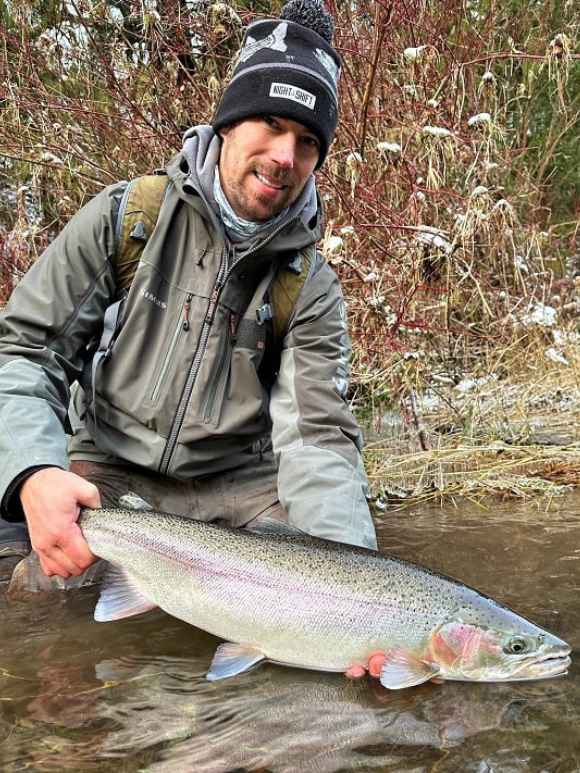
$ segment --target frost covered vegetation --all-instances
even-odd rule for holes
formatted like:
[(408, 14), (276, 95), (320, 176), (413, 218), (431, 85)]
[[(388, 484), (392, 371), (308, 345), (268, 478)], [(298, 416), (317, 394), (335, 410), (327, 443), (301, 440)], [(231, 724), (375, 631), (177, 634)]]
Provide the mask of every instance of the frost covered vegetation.
[[(550, 484), (580, 481), (580, 453), (573, 430), (580, 408), (577, 320), (580, 307), (578, 215), (580, 208), (580, 64), (577, 4), (571, 0), (385, 0), (381, 2), (328, 2), (337, 22), (335, 41), (343, 59), (341, 127), (318, 182), (328, 217), (323, 250), (340, 275), (348, 298), (354, 343), (353, 402), (368, 409), (374, 425), (393, 407), (407, 418), (398, 457), (393, 442), (371, 445), (367, 459), (371, 476), (385, 488), (418, 494), (483, 490), (535, 491)], [(1, 47), (0, 54), (0, 302), (57, 229), (101, 186), (161, 167), (180, 146), (184, 129), (210, 119), (248, 20), (278, 11), (282, 3), (155, 0), (0, 0)], [(532, 447), (546, 461), (540, 429), (565, 414), (565, 434), (554, 432), (566, 459), (552, 455), (547, 463), (529, 464)]]

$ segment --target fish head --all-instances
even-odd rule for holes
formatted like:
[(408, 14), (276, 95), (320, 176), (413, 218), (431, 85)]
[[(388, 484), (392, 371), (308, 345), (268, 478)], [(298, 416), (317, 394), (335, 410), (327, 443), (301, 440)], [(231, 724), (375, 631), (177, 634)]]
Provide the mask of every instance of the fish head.
[(475, 621), (453, 620), (447, 622), (435, 631), (431, 638), (429, 650), (429, 659), (438, 665), (442, 679), (486, 682), (519, 681), (542, 679), (566, 674), (571, 661), (570, 656), (571, 648), (567, 643), (519, 616), (513, 615), (514, 620), (502, 621), (509, 624), (500, 627)]

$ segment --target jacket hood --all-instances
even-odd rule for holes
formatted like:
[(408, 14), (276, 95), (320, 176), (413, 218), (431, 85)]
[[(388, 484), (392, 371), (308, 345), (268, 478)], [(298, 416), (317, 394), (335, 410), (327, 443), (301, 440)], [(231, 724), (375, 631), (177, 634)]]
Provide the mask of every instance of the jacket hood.
[[(221, 149), (221, 139), (210, 125), (199, 125), (188, 130), (184, 135), (182, 149), (170, 162), (167, 167), (167, 173), (174, 184), (182, 199), (199, 210), (201, 214), (208, 218), (216, 229), (224, 235), (224, 227), (218, 215), (218, 207), (213, 195), (213, 180)], [(323, 230), (323, 215), (321, 203), (317, 195), (314, 177), (312, 174), (298, 199), (291, 205), (283, 222), (276, 227), (276, 236), (270, 239), (268, 232), (237, 246), (239, 250), (254, 249), (262, 242), (268, 243), (264, 249), (268, 252), (276, 252), (302, 249), (321, 238)]]

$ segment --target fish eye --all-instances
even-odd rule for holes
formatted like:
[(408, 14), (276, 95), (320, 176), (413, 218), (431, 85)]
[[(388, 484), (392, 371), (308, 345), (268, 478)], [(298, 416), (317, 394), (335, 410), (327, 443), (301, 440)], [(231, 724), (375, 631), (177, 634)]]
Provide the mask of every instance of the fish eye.
[(508, 642), (503, 649), (506, 654), (512, 654), (517, 655), (522, 654), (526, 651), (527, 647), (527, 643), (523, 638), (519, 637), (512, 637)]

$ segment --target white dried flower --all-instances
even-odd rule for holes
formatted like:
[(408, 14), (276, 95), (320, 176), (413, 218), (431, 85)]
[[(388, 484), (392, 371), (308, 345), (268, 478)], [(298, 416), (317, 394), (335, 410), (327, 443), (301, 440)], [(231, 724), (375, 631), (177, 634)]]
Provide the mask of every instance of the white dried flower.
[(503, 212), (509, 215), (514, 215), (514, 209), (512, 205), (505, 199), (499, 199), (495, 204), (492, 211), (496, 211)]
[(418, 92), (416, 86), (413, 84), (405, 84), (403, 87), (403, 91), (407, 94), (414, 98), (418, 98)]
[(427, 125), (422, 128), (422, 134), (438, 138), (447, 138), (453, 136), (452, 132), (448, 129), (444, 127), (433, 126)]
[(416, 240), (420, 243), (440, 249), (446, 254), (450, 254), (453, 248), (451, 243), (447, 238), (444, 232), (436, 228), (428, 226), (421, 226), (419, 231), (416, 234)]
[(440, 105), (439, 100), (432, 98), (428, 100), (427, 104), (429, 107), (436, 108)]
[(339, 236), (334, 235), (326, 238), (324, 245), (326, 254), (331, 255), (338, 253), (342, 249), (343, 243), (343, 239)]
[(472, 127), (480, 125), (489, 124), (491, 121), (491, 116), (488, 112), (483, 112), (473, 116), (468, 119), (468, 126)]
[(557, 321), (557, 312), (555, 308), (538, 302), (530, 308), (528, 312), (522, 319), (522, 324), (525, 326), (537, 325), (541, 327), (553, 327)]
[(529, 267), (523, 255), (516, 254), (514, 257), (514, 263), (515, 267), (523, 273), (529, 273)]
[(490, 374), (490, 375), (476, 379), (464, 379), (458, 383), (455, 387), (457, 391), (463, 394), (475, 388), (478, 388), (484, 386), (489, 383), (497, 380), (497, 374)]
[(122, 27), (124, 23), (124, 17), (123, 13), (120, 8), (115, 6), (111, 6), (107, 5), (107, 12), (111, 21), (115, 26)]
[(472, 197), (475, 198), (486, 195), (488, 192), (488, 188), (482, 185), (479, 185), (474, 188), (471, 194)]
[(383, 141), (377, 144), (377, 150), (382, 153), (389, 153), (394, 155), (398, 155), (402, 152), (402, 148), (400, 144), (392, 142)]
[(486, 84), (493, 84), (496, 82), (496, 78), (492, 72), (488, 70), (483, 74), (482, 78), (482, 82)]
[(558, 364), (569, 365), (568, 361), (562, 352), (553, 347), (548, 347), (544, 353), (546, 358)]
[(340, 233), (345, 236), (352, 235), (356, 232), (353, 226), (345, 226), (340, 229)]
[(412, 194), (412, 198), (422, 203), (426, 201), (426, 196), (424, 192), (422, 191), (416, 191)]
[(406, 48), (403, 52), (404, 59), (408, 62), (414, 62), (419, 60), (423, 57), (424, 53), (428, 47), (427, 45), (423, 45), (416, 47), (410, 47)]
[(53, 153), (46, 151), (41, 156), (41, 160), (45, 162), (51, 163), (57, 165), (63, 165), (64, 161)]
[(364, 277), (363, 282), (365, 283), (369, 283), (374, 281), (378, 279), (378, 274), (374, 271), (372, 271)]

